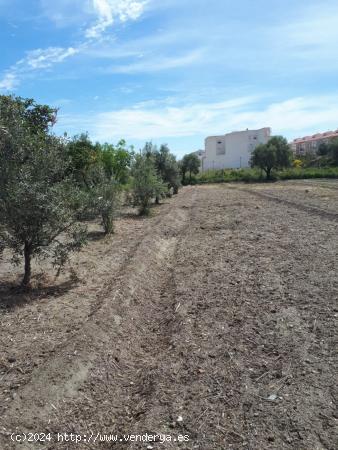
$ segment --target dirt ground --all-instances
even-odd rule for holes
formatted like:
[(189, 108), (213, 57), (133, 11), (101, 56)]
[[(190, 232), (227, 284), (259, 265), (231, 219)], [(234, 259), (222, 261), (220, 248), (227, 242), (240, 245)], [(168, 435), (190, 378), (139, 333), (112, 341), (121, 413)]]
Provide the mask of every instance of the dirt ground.
[[(241, 184), (186, 187), (179, 194), (153, 210), (153, 217), (139, 220), (134, 213), (124, 214), (118, 221), (114, 238), (104, 238), (96, 224), (92, 224), (90, 242), (56, 281), (48, 266), (35, 266), (34, 290), (24, 296), (15, 290), (20, 271), (4, 261), (0, 267), (0, 449), (138, 449), (263, 450), (267, 449), (326, 450), (338, 449), (337, 407), (338, 227), (338, 182), (321, 180), (252, 185)], [(92, 442), (97, 434), (158, 434), (171, 436), (171, 442)], [(48, 441), (15, 443), (10, 439), (12, 433), (51, 433), (53, 440)], [(83, 437), (79, 443), (57, 441), (56, 433), (75, 433)], [(188, 436), (185, 442), (173, 441), (179, 435)]]

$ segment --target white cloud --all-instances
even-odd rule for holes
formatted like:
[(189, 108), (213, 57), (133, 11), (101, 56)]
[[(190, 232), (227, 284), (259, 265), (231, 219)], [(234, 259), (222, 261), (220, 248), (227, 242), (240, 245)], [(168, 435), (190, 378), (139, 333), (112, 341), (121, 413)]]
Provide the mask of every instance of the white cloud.
[(122, 73), (126, 74), (143, 73), (151, 73), (175, 68), (187, 66), (201, 60), (203, 55), (203, 49), (193, 50), (194, 51), (189, 52), (182, 56), (167, 57), (151, 55), (150, 57), (146, 58), (140, 57), (139, 62), (122, 65), (119, 65), (108, 68), (103, 71), (106, 73)]
[(337, 41), (338, 37), (338, 30), (337, 26), (338, 16), (338, 9), (337, 5), (332, 8), (323, 8), (322, 5), (320, 7), (316, 6), (309, 9), (305, 15), (296, 20), (284, 25), (284, 31), (286, 32), (286, 36), (292, 41), (299, 45), (322, 45), (326, 46)]
[[(327, 69), (327, 63), (331, 69), (337, 66), (338, 26), (338, 8), (337, 4), (327, 4), (325, 8), (321, 5), (309, 6), (303, 13), (296, 17), (269, 31), (268, 38), (278, 58), (287, 58), (290, 64), (292, 57), (295, 61), (294, 70), (311, 68), (311, 70), (323, 70)], [(309, 66), (304, 64), (309, 62)]]
[(0, 80), (0, 90), (7, 91), (12, 91), (18, 84), (18, 80), (15, 73), (13, 73), (9, 72), (5, 74), (2, 80)]
[(68, 58), (75, 55), (75, 54), (79, 53), (79, 49), (71, 47), (67, 48), (55, 47), (51, 47), (44, 49), (38, 49), (27, 52), (26, 57), (22, 60), (16, 64), (21, 65), (27, 66), (33, 70), (37, 69), (41, 69), (48, 68), (52, 66), (57, 63), (61, 63)]
[(131, 140), (143, 140), (195, 136), (201, 136), (201, 145), (205, 136), (212, 134), (222, 134), (230, 131), (267, 126), (271, 126), (274, 133), (283, 134), (291, 138), (314, 132), (338, 127), (338, 94), (330, 96), (319, 96), (294, 98), (260, 107), (257, 106), (257, 97), (242, 97), (221, 102), (180, 105), (176, 101), (176, 106), (172, 105), (172, 100), (167, 101), (167, 105), (157, 104), (153, 102), (137, 104), (133, 107), (101, 113), (87, 117), (59, 117), (59, 128), (64, 127), (76, 132), (86, 129), (95, 140), (106, 141), (113, 141), (122, 137)]
[(136, 20), (141, 16), (148, 1), (149, 0), (93, 0), (93, 7), (98, 17), (97, 23), (86, 31), (86, 38), (97, 38), (109, 27), (113, 25), (115, 19), (125, 22), (129, 20)]
[(55, 1), (47, 0), (40, 0), (41, 10), (43, 18), (46, 18), (59, 28), (72, 26), (73, 27), (84, 23), (90, 15), (92, 11), (92, 0), (59, 0)]
[(57, 47), (50, 47), (45, 49), (38, 49), (27, 52), (25, 57), (12, 66), (5, 74), (3, 79), (0, 82), (0, 90), (10, 91), (16, 88), (20, 83), (21, 79), (36, 71), (39, 71), (43, 69), (47, 69), (58, 63), (62, 63), (62, 62), (78, 53), (81, 50), (71, 47), (67, 48)]
[(255, 111), (241, 112), (233, 117), (232, 122), (234, 126), (240, 126), (246, 124), (250, 127), (256, 127), (263, 123), (272, 127), (277, 133), (284, 133), (289, 136), (314, 132), (331, 128), (338, 128), (338, 94), (331, 96), (314, 96), (294, 98), (279, 102), (275, 102), (260, 110), (256, 109)]

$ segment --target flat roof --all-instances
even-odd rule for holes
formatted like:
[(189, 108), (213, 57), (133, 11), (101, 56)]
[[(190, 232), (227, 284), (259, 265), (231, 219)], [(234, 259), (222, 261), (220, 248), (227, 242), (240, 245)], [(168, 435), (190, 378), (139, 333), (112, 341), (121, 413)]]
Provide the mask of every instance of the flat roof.
[(271, 127), (261, 127), (263, 128), (255, 129), (250, 129), (235, 131), (230, 132), (220, 135), (212, 135), (205, 138), (205, 139), (216, 138), (221, 138), (228, 135), (238, 133), (240, 133), (255, 132), (263, 130), (267, 130), (271, 131)]

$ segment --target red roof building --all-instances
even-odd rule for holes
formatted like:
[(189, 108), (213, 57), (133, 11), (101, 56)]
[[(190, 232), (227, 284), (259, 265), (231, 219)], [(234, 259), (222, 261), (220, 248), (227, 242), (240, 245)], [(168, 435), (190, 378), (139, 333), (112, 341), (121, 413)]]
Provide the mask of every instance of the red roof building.
[(323, 143), (327, 144), (333, 139), (338, 137), (338, 129), (334, 131), (329, 131), (322, 133), (318, 133), (311, 136), (307, 136), (300, 138), (295, 139), (290, 143), (291, 147), (296, 156), (300, 156), (311, 153), (315, 154), (319, 146)]

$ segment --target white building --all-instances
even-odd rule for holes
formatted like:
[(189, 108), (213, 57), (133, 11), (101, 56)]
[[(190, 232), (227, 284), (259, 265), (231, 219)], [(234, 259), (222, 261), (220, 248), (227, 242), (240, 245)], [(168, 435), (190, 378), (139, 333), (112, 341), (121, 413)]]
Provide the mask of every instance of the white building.
[(257, 130), (249, 130), (234, 132), (219, 136), (213, 136), (205, 138), (205, 150), (202, 156), (202, 171), (206, 171), (211, 169), (240, 168), (250, 167), (250, 160), (252, 152), (258, 144), (266, 144), (271, 136), (271, 129), (267, 127)]

